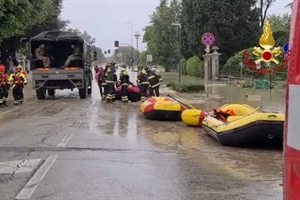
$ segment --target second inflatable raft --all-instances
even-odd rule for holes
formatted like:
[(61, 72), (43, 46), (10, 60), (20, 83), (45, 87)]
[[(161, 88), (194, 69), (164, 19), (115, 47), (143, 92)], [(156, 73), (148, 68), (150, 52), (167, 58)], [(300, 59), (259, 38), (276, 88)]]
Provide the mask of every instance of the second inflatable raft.
[(185, 107), (184, 107), (178, 102), (173, 100), (173, 99), (166, 97), (151, 97), (141, 104), (140, 109), (140, 110), (144, 115), (146, 119), (154, 120), (169, 121), (181, 121), (181, 114)]
[(285, 115), (279, 113), (259, 112), (251, 106), (244, 104), (227, 104), (218, 109), (223, 111), (232, 110), (235, 114), (235, 116), (229, 116), (226, 121), (218, 119), (213, 113), (210, 113), (204, 120), (202, 125), (204, 129), (208, 134), (214, 138), (223, 145), (230, 146), (240, 146), (248, 144), (263, 143), (269, 143), (281, 145), (283, 144), (283, 135)]

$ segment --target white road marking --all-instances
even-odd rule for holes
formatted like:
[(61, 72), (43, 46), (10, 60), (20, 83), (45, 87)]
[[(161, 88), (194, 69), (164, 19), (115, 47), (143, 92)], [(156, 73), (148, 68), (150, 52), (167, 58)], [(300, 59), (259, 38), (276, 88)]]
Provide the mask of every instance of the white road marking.
[(0, 163), (0, 174), (10, 174), (15, 173), (13, 174), (22, 173), (28, 173), (34, 170), (34, 168), (40, 164), (41, 160), (42, 159), (32, 159), (30, 160), (19, 160), (3, 162)]
[(59, 155), (57, 154), (55, 155), (53, 155), (49, 156), (41, 166), (32, 177), (20, 192), (15, 199), (18, 200), (20, 200), (29, 199), (44, 177)]
[(63, 137), (61, 141), (57, 146), (58, 147), (65, 147), (66, 145), (72, 137), (73, 135), (73, 133), (69, 134), (68, 134)]
[[(72, 137), (73, 135), (73, 133), (69, 134), (67, 134), (65, 135), (57, 146), (58, 147), (65, 147)], [(92, 102), (92, 103), (87, 109), (87, 111), (82, 114), (82, 116), (86, 116), (91, 108), (92, 108), (95, 103), (96, 102)], [(77, 128), (79, 128), (81, 125), (83, 121), (81, 120), (77, 122), (75, 126)]]

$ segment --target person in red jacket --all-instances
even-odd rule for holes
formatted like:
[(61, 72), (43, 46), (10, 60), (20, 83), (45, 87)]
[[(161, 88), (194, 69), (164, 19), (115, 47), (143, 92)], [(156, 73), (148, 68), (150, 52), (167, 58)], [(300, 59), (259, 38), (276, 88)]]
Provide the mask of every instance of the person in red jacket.
[(7, 101), (8, 95), (9, 83), (8, 81), (9, 77), (6, 73), (5, 75), (5, 68), (6, 70), (5, 66), (1, 65), (0, 66), (0, 107), (7, 107)]
[(95, 68), (96, 76), (95, 74), (95, 79), (98, 84), (100, 92), (101, 97), (103, 97), (103, 91), (102, 86), (104, 78), (104, 71), (103, 67), (98, 67), (97, 65), (97, 71)]

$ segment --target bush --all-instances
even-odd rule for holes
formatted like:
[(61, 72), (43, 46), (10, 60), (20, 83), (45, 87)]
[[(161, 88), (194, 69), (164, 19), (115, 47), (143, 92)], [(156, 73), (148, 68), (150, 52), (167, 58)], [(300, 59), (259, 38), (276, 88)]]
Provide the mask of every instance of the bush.
[(194, 93), (201, 92), (205, 90), (205, 85), (203, 84), (184, 84), (174, 83), (170, 83), (166, 85), (168, 86), (166, 87), (170, 87), (174, 90), (179, 92)]
[(183, 57), (180, 61), (182, 73), (183, 75), (187, 75), (186, 63), (187, 63), (186, 59), (184, 58)]
[(189, 58), (186, 63), (186, 69), (187, 75), (199, 77), (204, 77), (204, 62), (200, 60), (201, 59), (197, 56), (192, 56), (194, 57)]
[[(253, 72), (257, 72), (257, 70), (251, 70), (250, 67), (249, 67), (244, 64), (244, 60), (243, 51), (245, 50), (242, 50), (227, 60), (226, 64), (223, 67), (221, 71), (221, 74), (233, 76), (240, 76), (240, 63), (243, 63), (243, 75), (245, 76), (249, 75), (247, 76), (253, 75)], [(253, 52), (254, 48), (249, 48), (248, 50), (249, 60), (253, 63), (259, 58), (253, 54)], [(284, 55), (282, 54), (275, 58), (279, 61), (279, 64), (271, 63), (271, 68), (280, 66), (285, 60), (284, 59)], [(282, 71), (278, 72), (278, 76), (282, 76), (282, 72), (286, 72), (287, 71), (287, 67), (285, 67)], [(262, 68), (267, 69), (266, 63), (262, 62), (261, 63)], [(284, 52), (282, 48), (282, 52)]]

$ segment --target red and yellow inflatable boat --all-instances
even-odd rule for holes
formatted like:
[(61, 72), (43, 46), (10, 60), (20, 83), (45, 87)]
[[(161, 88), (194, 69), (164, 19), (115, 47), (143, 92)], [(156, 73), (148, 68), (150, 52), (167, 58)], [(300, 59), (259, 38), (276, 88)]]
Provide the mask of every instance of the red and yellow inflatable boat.
[(181, 121), (181, 116), (182, 112), (187, 109), (178, 102), (168, 97), (151, 97), (141, 104), (140, 109), (141, 113), (142, 112), (146, 119), (154, 120), (169, 121)]

